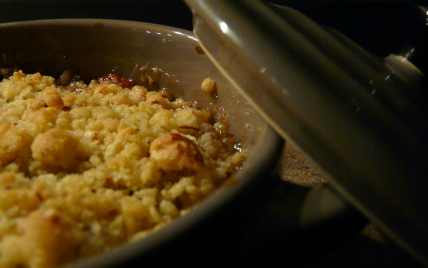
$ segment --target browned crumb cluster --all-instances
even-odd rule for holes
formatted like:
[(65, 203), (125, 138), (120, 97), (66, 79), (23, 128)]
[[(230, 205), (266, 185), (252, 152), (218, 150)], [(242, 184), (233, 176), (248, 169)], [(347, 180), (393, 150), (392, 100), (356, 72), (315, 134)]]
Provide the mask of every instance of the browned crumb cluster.
[(17, 71), (11, 77), (0, 83), (0, 267), (54, 267), (60, 264), (102, 252), (142, 236), (184, 214), (211, 193), (243, 163), (245, 156), (234, 148), (234, 141), (228, 133), (225, 121), (215, 123), (209, 111), (196, 109), (194, 104), (179, 98), (173, 101), (169, 92), (150, 92), (145, 88), (114, 77), (92, 81), (89, 85), (79, 81), (63, 86), (57, 85), (52, 77), (37, 74), (29, 75)]
[(216, 85), (215, 81), (210, 78), (206, 78), (202, 83), (201, 85), (201, 89), (205, 92), (210, 93), (214, 92), (216, 89)]

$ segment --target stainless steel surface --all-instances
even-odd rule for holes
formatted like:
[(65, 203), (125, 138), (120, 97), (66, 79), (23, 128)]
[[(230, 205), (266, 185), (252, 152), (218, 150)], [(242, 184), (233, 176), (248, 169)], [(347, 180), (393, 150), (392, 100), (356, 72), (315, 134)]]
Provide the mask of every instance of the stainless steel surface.
[(415, 83), (403, 78), (401, 72), (391, 67), (384, 59), (376, 58), (336, 32), (321, 27), (300, 13), (291, 9), (268, 6), (258, 1), (185, 0), (194, 12), (194, 32), (204, 49), (216, 65), (235, 87), (239, 89), (278, 133), (301, 149), (328, 177), (331, 184), (359, 209), (380, 226), (385, 232), (422, 262), (428, 265), (428, 204), (426, 194), (428, 183), (425, 168), (428, 158), (428, 144), (425, 137), (428, 132), (427, 95), (419, 83), (424, 77), (416, 70), (418, 78)]

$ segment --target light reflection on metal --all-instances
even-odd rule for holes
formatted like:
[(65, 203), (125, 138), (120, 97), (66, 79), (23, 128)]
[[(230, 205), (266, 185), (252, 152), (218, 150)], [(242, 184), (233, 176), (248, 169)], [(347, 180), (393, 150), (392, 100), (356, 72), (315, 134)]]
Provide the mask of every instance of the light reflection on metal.
[(220, 22), (220, 27), (223, 33), (226, 34), (227, 34), (229, 28), (228, 27), (226, 23), (224, 22)]

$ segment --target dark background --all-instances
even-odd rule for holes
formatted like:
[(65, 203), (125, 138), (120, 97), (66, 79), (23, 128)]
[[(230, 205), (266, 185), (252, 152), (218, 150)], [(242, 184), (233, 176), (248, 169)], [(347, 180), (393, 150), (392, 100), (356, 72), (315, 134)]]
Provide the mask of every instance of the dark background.
[(192, 16), (190, 10), (183, 1), (179, 0), (60, 0), (0, 0), (0, 22), (6, 22), (45, 19), (72, 18), (91, 18), (114, 19), (149, 22), (153, 23), (172, 26), (190, 30), (192, 29)]

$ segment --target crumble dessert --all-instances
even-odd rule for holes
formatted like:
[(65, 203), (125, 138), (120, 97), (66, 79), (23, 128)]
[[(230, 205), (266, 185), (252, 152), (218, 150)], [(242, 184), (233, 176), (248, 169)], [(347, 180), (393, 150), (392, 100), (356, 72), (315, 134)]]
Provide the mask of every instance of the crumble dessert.
[(178, 98), (174, 100), (167, 90), (152, 92), (117, 75), (109, 75), (86, 84), (78, 80), (65, 83), (71, 79), (64, 74), (59, 80), (39, 74), (25, 74), (21, 70), (0, 82), (0, 267), (50, 268), (81, 258), (98, 254), (148, 234), (187, 212), (216, 189), (245, 162), (245, 153), (235, 149), (233, 137), (228, 131), (227, 117), (214, 123), (212, 111), (197, 109), (197, 104)]

